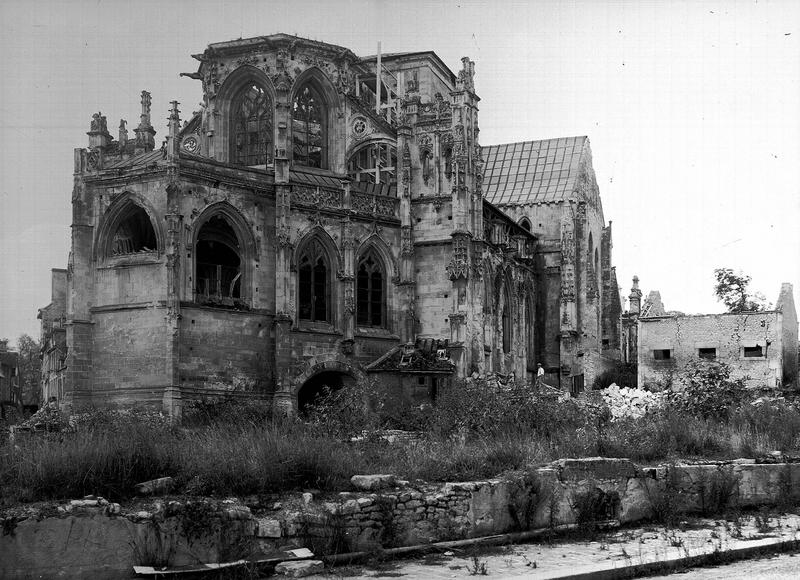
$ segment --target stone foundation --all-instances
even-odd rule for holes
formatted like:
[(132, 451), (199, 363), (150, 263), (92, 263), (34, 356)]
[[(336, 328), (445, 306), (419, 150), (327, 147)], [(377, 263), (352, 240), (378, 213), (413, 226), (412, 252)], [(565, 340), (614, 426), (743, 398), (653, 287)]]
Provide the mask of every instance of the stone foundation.
[(231, 560), (305, 546), (317, 553), (371, 550), (466, 538), (616, 518), (623, 524), (649, 519), (670, 505), (679, 513), (716, 513), (730, 506), (747, 507), (796, 504), (800, 498), (800, 463), (756, 464), (753, 460), (644, 468), (624, 459), (564, 459), (533, 471), (502, 479), (436, 485), (383, 479), (386, 489), (373, 482), (354, 479), (354, 483), (372, 490), (286, 497), (277, 502), (248, 498), (237, 500), (156, 501), (130, 511), (101, 500), (78, 500), (64, 506), (33, 509), (4, 519), (0, 539), (0, 578), (18, 579), (53, 577), (105, 579), (132, 576), (132, 565), (174, 566)]

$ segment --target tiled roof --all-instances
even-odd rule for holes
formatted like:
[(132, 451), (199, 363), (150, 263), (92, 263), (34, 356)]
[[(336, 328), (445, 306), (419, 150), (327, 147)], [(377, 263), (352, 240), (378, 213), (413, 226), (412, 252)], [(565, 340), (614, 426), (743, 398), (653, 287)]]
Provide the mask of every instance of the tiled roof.
[(486, 198), (495, 205), (528, 203), (554, 201), (568, 198), (572, 195), (579, 172), (580, 160), (587, 136), (571, 137), (488, 146), (482, 148), (485, 164), (483, 188)]
[(165, 156), (162, 150), (159, 148), (146, 153), (132, 156), (126, 159), (122, 159), (114, 163), (110, 163), (104, 166), (103, 169), (114, 169), (126, 167), (136, 167), (147, 166), (151, 164), (166, 164)]

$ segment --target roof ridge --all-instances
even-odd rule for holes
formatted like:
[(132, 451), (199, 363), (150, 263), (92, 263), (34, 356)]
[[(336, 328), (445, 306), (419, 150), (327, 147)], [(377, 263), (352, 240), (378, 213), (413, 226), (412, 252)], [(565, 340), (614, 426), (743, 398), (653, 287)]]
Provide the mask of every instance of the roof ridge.
[(489, 145), (482, 145), (481, 148), (496, 147), (507, 145), (511, 145), (531, 143), (551, 141), (556, 141), (562, 139), (588, 139), (588, 135), (577, 135), (573, 136), (557, 137), (542, 139), (537, 139), (521, 141), (514, 141), (510, 142), (500, 143)]

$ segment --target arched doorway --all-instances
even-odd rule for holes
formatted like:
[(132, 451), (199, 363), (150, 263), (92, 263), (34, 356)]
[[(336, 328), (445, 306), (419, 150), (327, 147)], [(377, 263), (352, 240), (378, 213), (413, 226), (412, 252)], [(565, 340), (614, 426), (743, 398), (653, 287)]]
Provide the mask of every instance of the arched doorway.
[(302, 385), (297, 393), (297, 407), (300, 415), (305, 415), (309, 409), (327, 390), (334, 391), (350, 386), (355, 383), (355, 378), (346, 373), (337, 371), (328, 370), (316, 374), (307, 379)]

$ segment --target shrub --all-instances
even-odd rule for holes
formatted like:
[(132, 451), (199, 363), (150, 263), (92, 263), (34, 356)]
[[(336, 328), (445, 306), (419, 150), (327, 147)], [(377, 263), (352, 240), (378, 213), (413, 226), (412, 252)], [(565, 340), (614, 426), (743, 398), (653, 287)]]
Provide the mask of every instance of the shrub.
[(704, 418), (716, 418), (721, 419), (728, 418), (731, 412), (745, 401), (747, 397), (745, 378), (731, 379), (730, 374), (730, 368), (727, 364), (720, 362), (693, 362), (686, 366), (682, 380), (684, 388), (680, 390), (673, 388), (665, 392), (665, 399), (667, 404), (676, 410)]

